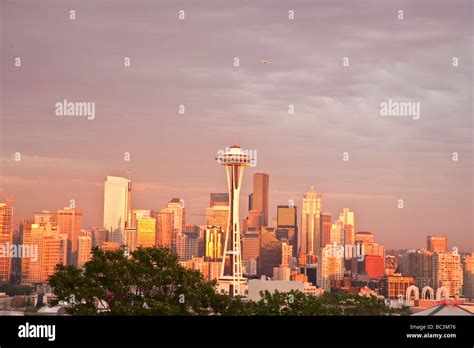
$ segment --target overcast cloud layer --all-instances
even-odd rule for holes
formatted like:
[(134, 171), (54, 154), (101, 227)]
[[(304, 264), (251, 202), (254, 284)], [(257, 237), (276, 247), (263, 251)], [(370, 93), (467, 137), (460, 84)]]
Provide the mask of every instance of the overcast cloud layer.
[[(33, 211), (61, 209), (73, 198), (84, 211), (86, 226), (98, 226), (102, 222), (103, 182), (107, 175), (124, 176), (131, 167), (134, 182), (133, 207), (160, 210), (172, 196), (185, 199), (189, 223), (203, 224), (210, 193), (226, 191), (225, 171), (213, 160), (217, 151), (236, 142), (258, 152), (258, 166), (247, 170), (241, 200), (244, 215), (253, 172), (262, 171), (270, 174), (271, 217), (276, 217), (276, 205), (294, 200), (300, 211), (302, 194), (312, 185), (323, 195), (323, 208), (337, 216), (344, 206), (356, 211), (356, 230), (373, 231), (376, 240), (389, 248), (415, 248), (425, 246), (426, 234), (448, 235), (451, 247), (473, 250), (472, 1), (252, 1), (232, 2), (210, 1), (1, 1), (1, 119), (0, 186), (15, 197), (15, 221), (32, 217)], [(389, 100), (420, 102), (421, 119), (380, 117), (380, 103)], [(55, 116), (55, 103), (63, 100), (96, 102), (96, 119)], [(21, 69), (14, 66), (15, 57), (22, 57)], [(180, 103), (187, 107), (184, 115), (177, 114)], [(76, 20), (69, 20), (69, 9), (76, 10)], [(233, 67), (233, 57), (240, 57), (240, 68)], [(131, 67), (123, 67), (124, 56), (131, 59)], [(288, 10), (295, 10), (295, 20), (288, 20)], [(350, 67), (342, 67), (343, 57), (349, 57)], [(288, 115), (288, 104), (295, 105), (295, 114)], [(452, 152), (459, 152), (459, 162), (452, 162)], [(177, 19), (180, 9), (185, 11), (186, 20)], [(131, 162), (124, 162), (124, 152), (131, 153)], [(396, 18), (399, 9), (404, 11), (404, 21)], [(349, 152), (349, 162), (342, 161), (342, 153)], [(404, 209), (397, 208), (397, 200), (404, 199)], [(453, 56), (459, 59), (459, 67), (452, 67)], [(14, 161), (15, 152), (21, 152), (21, 161)]]

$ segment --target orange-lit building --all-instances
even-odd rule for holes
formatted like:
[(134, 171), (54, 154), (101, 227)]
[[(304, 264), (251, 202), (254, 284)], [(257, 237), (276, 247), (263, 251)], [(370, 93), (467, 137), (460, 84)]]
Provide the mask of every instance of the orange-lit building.
[(116, 251), (120, 249), (120, 244), (115, 242), (103, 242), (100, 248), (104, 251)]
[(10, 249), (13, 238), (12, 222), (13, 220), (13, 207), (6, 203), (0, 203), (0, 252), (6, 255), (0, 255), (0, 282), (7, 282), (10, 280), (12, 263), (12, 259), (10, 253)]
[(83, 235), (78, 237), (78, 258), (77, 265), (78, 267), (82, 267), (86, 262), (90, 261), (92, 257), (91, 253), (92, 249), (92, 239), (91, 235)]
[(377, 279), (385, 275), (385, 262), (384, 258), (378, 255), (366, 255), (365, 254), (363, 263), (365, 267), (365, 272), (370, 279)]
[(48, 277), (54, 273), (56, 265), (63, 261), (64, 256), (61, 252), (62, 248), (61, 245), (64, 241), (60, 237), (56, 231), (51, 231), (46, 225), (33, 223), (29, 221), (23, 221), (22, 228), (23, 250), (29, 250), (29, 254), (22, 255), (22, 268), (21, 283), (26, 284), (43, 283), (47, 281)]
[(221, 226), (208, 226), (206, 230), (205, 251), (205, 256), (211, 259), (223, 258), (224, 239), (225, 239), (224, 233), (220, 227)]
[(414, 281), (413, 277), (402, 276), (398, 276), (392, 275), (394, 276), (388, 276), (381, 279), (379, 283), (380, 289), (380, 293), (386, 298), (394, 299), (398, 299), (401, 294), (405, 298), (406, 291), (409, 286), (414, 285)]
[(77, 238), (80, 236), (82, 227), (82, 211), (66, 207), (57, 211), (57, 224), (59, 233), (63, 233), (68, 235), (68, 264), (73, 265), (77, 264)]
[(245, 233), (242, 239), (242, 258), (244, 261), (252, 259), (257, 260), (260, 255), (260, 233), (255, 231), (251, 232)]
[(145, 248), (150, 247), (154, 247), (156, 244), (156, 222), (155, 218), (147, 217), (149, 216), (144, 216), (137, 219), (137, 247), (141, 247)]
[(440, 252), (444, 253), (447, 252), (448, 246), (448, 240), (446, 236), (427, 236), (427, 249), (432, 252)]
[(156, 223), (156, 246), (158, 247), (172, 249), (174, 219), (173, 212), (165, 208), (159, 212), (155, 213)]

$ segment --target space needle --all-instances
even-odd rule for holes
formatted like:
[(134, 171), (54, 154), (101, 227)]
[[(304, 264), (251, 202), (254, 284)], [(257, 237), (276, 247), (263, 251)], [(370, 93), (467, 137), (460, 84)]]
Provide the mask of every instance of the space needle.
[(244, 287), (248, 280), (242, 276), (241, 240), (240, 229), (239, 200), (244, 168), (248, 166), (253, 165), (254, 161), (249, 151), (242, 150), (239, 145), (234, 145), (224, 151), (219, 151), (216, 159), (218, 163), (225, 166), (227, 178), (229, 195), (229, 215), (223, 254), (221, 272), (217, 285), (218, 289), (227, 293), (232, 296), (244, 296)]

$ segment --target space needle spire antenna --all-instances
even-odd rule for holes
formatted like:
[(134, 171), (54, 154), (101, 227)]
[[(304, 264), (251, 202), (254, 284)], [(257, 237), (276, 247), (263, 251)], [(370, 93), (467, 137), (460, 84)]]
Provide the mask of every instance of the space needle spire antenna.
[(217, 162), (225, 167), (226, 171), (228, 185), (229, 199), (229, 214), (226, 232), (220, 277), (218, 279), (218, 289), (224, 289), (230, 296), (244, 296), (244, 288), (247, 283), (247, 279), (243, 277), (242, 268), (241, 241), (239, 207), (239, 200), (243, 175), (245, 167), (250, 166), (254, 163), (252, 158), (251, 151), (242, 150), (237, 144), (218, 152)]

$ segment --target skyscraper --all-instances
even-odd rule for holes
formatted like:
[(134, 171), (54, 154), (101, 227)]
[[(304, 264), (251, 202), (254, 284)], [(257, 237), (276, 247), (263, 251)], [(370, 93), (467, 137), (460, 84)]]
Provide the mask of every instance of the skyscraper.
[(210, 225), (206, 229), (205, 254), (205, 256), (214, 259), (221, 259), (223, 256), (223, 250), (225, 234), (220, 226)]
[(293, 252), (296, 253), (296, 246), (298, 242), (297, 211), (297, 206), (292, 206), (278, 205), (277, 208), (277, 237), (280, 239), (287, 239), (288, 243), (293, 246)]
[(108, 242), (109, 232), (106, 228), (97, 228), (97, 227), (92, 229), (92, 239), (93, 247), (100, 247), (103, 242)]
[(442, 253), (444, 252), (436, 252), (432, 254), (433, 260), (433, 275), (434, 277), (433, 282), (435, 292), (438, 288), (443, 286), (447, 288), (450, 296), (458, 296), (462, 293), (463, 277), (463, 272), (461, 262), (461, 256), (456, 252)]
[(354, 244), (355, 225), (355, 221), (354, 212), (353, 212), (348, 208), (344, 208), (342, 213), (340, 213), (339, 218), (339, 220), (343, 222), (343, 243), (348, 244)]
[(173, 212), (166, 208), (164, 208), (159, 212), (155, 213), (156, 223), (156, 244), (158, 247), (172, 249), (173, 230), (174, 216)]
[(269, 175), (265, 173), (255, 173), (253, 177), (253, 190), (251, 206), (252, 210), (262, 211), (263, 216), (263, 226), (268, 226), (269, 200)]
[(256, 230), (260, 230), (262, 226), (265, 226), (264, 221), (263, 215), (262, 211), (258, 210), (250, 210), (248, 213), (248, 218), (247, 227), (251, 228), (255, 228)]
[(229, 210), (230, 210), (229, 206), (219, 205), (211, 207), (207, 208), (206, 209), (206, 225), (209, 226), (217, 226), (221, 227), (224, 233), (227, 227), (229, 216)]
[[(68, 245), (67, 256), (69, 265), (75, 265), (77, 262), (77, 245), (78, 237), (80, 236), (82, 227), (82, 211), (66, 207), (57, 211), (57, 232), (60, 234), (68, 234)], [(48, 228), (46, 226), (46, 231)]]
[(143, 216), (137, 220), (137, 247), (141, 247), (145, 248), (150, 247), (154, 247), (156, 244), (156, 219), (148, 216)]
[(219, 290), (228, 292), (231, 296), (242, 295), (244, 294), (243, 286), (246, 282), (246, 278), (243, 277), (242, 268), (241, 248), (240, 225), (240, 216), (239, 212), (240, 204), (239, 200), (244, 169), (244, 167), (252, 165), (252, 157), (247, 151), (243, 151), (239, 146), (235, 145), (219, 153), (216, 159), (218, 163), (225, 166), (229, 192), (230, 211), (229, 216), (224, 247), (224, 253), (221, 271), (221, 275), (218, 281)]
[(128, 226), (131, 218), (131, 209), (130, 205), (131, 197), (131, 180), (121, 177), (107, 176), (107, 180), (105, 181), (104, 192), (104, 217), (103, 221), (104, 227), (110, 231), (109, 238), (110, 242), (115, 242), (121, 244), (123, 243), (123, 232), (125, 227)]
[(85, 265), (84, 264), (92, 259), (91, 250), (92, 252), (92, 237), (90, 232), (82, 232), (82, 235), (78, 237), (78, 254), (77, 267), (81, 267)]
[(10, 248), (12, 243), (13, 237), (12, 222), (13, 224), (13, 207), (6, 203), (0, 203), (0, 267), (0, 282), (9, 282), (11, 273), (12, 259), (10, 253)]
[(176, 233), (182, 232), (182, 228), (185, 223), (185, 212), (184, 201), (179, 198), (172, 198), (168, 204), (167, 209), (173, 212), (174, 219), (173, 222), (173, 227), (176, 231)]
[[(130, 226), (125, 228), (124, 233), (123, 243), (126, 247), (128, 251), (129, 252), (133, 252), (137, 247), (137, 227), (133, 226)], [(156, 240), (155, 238), (154, 245), (156, 245)], [(155, 236), (156, 234), (156, 230), (154, 234)]]
[(448, 246), (448, 240), (446, 236), (427, 236), (427, 249), (432, 252), (443, 252), (443, 253), (447, 252)]
[(242, 239), (242, 257), (243, 261), (247, 261), (252, 259), (257, 260), (260, 255), (260, 233), (257, 231), (250, 231), (245, 233)]
[(48, 230), (45, 225), (32, 223), (31, 221), (24, 221), (22, 224), (22, 232), (23, 248), (30, 251), (28, 256), (22, 258), (22, 271), (21, 280), (23, 284), (43, 283), (47, 281), (48, 277), (54, 273), (56, 265), (60, 263), (64, 257), (64, 247), (60, 246), (64, 243), (65, 234), (58, 235), (56, 231)]
[(176, 253), (180, 261), (186, 261), (190, 260), (198, 254), (198, 237), (196, 234), (192, 233), (181, 232), (177, 234)]
[(143, 217), (152, 217), (154, 216), (154, 212), (150, 210), (138, 209), (140, 210), (134, 209), (132, 211), (132, 219), (130, 224), (128, 225), (136, 227), (137, 225), (137, 220), (141, 219)]
[(344, 253), (338, 249), (344, 246), (334, 244), (329, 244), (320, 249), (318, 258), (317, 279), (317, 285), (327, 291), (332, 287), (339, 281), (343, 279), (344, 273)]
[(299, 254), (303, 255), (310, 259), (317, 255), (321, 244), (321, 223), (322, 201), (321, 194), (317, 193), (312, 186), (309, 191), (303, 195), (302, 222), (301, 240), (299, 246)]
[(332, 218), (332, 214), (328, 212), (322, 212), (321, 215), (321, 248), (324, 248), (326, 245), (331, 243), (330, 238), (331, 238)]
[(465, 256), (463, 260), (463, 295), (468, 298), (473, 299), (474, 299), (474, 252), (469, 255)]
[(282, 241), (282, 251), (281, 249), (282, 256), (281, 263), (280, 267), (285, 268), (292, 268), (293, 250), (293, 246), (289, 245), (286, 241)]
[(229, 206), (229, 194), (227, 193), (210, 193), (210, 203), (209, 207), (220, 206)]

